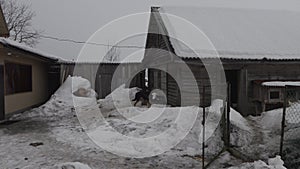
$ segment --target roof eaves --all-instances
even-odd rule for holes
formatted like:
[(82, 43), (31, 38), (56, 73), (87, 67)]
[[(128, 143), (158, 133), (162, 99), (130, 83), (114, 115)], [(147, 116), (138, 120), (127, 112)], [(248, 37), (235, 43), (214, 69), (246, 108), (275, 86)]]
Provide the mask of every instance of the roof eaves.
[(20, 51), (32, 54), (38, 57), (39, 59), (50, 62), (57, 62), (60, 60), (56, 58), (52, 58), (45, 56), (41, 55), (37, 53), (31, 52), (33, 51), (26, 50), (22, 48), (6, 43), (2, 43), (3, 46), (7, 47), (7, 48), (20, 50)]

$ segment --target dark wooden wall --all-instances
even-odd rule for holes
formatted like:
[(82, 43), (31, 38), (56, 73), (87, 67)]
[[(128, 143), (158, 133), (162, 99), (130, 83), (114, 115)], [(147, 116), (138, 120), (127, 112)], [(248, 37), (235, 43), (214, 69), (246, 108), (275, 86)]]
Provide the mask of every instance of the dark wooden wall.
[(55, 93), (55, 91), (59, 88), (61, 83), (60, 82), (60, 72), (61, 68), (59, 64), (52, 64), (54, 65), (49, 65), (48, 71), (49, 91), (49, 96), (50, 96)]
[(4, 120), (5, 116), (5, 111), (4, 96), (4, 66), (2, 65), (0, 65), (0, 120)]
[(125, 87), (129, 88), (130, 87), (135, 87), (144, 88), (145, 82), (145, 72), (144, 70), (140, 70), (140, 64), (138, 63), (131, 63), (129, 64), (103, 64), (99, 65), (98, 70), (96, 75), (95, 88), (99, 98), (103, 98), (107, 96), (109, 94), (115, 89), (119, 87), (120, 85), (125, 84)]
[(277, 63), (275, 62), (268, 63), (250, 64), (244, 66), (243, 71), (244, 72), (242, 76), (245, 79), (241, 82), (245, 85), (241, 85), (240, 87), (242, 91), (239, 94), (240, 99), (244, 99), (243, 103), (239, 103), (239, 106), (245, 115), (250, 115), (248, 114), (254, 115), (256, 114), (258, 104), (254, 101), (255, 99), (255, 86), (253, 82), (255, 80), (265, 80), (263, 81), (272, 80), (276, 80), (280, 81), (289, 80), (296, 80), (300, 81), (300, 65), (297, 61)]
[(114, 63), (79, 63), (80, 67), (75, 70), (75, 64), (61, 64), (61, 80), (62, 82), (66, 79), (68, 75), (78, 75), (83, 77), (89, 80), (93, 89), (97, 92), (99, 98), (103, 98), (109, 94), (115, 89), (124, 83), (128, 87), (140, 87), (140, 88), (144, 87), (145, 81), (145, 72), (140, 69), (141, 63), (126, 63), (122, 64)]

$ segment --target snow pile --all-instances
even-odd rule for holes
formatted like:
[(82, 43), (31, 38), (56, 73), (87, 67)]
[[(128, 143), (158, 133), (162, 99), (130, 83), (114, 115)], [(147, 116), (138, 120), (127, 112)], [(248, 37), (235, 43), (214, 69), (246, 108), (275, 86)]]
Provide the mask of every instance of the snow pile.
[[(283, 108), (279, 108), (279, 109), (270, 110), (270, 111), (263, 112), (261, 116), (255, 117), (251, 117), (251, 118), (256, 120), (257, 121), (266, 129), (274, 131), (278, 131), (281, 130), (281, 124), (282, 120)], [(293, 102), (286, 110), (286, 115), (285, 120), (286, 118), (286, 124), (295, 124), (300, 123), (300, 114), (295, 110), (300, 110), (300, 102)]]
[(122, 85), (116, 89), (110, 94), (103, 99), (98, 100), (98, 103), (103, 111), (109, 111), (113, 110), (117, 108), (131, 107), (132, 105), (131, 101), (134, 99), (135, 95), (140, 89), (136, 87), (134, 88), (125, 88), (125, 84)]
[[(83, 101), (87, 101), (96, 97), (96, 93), (92, 88), (91, 90), (91, 85), (89, 81), (88, 80), (81, 77), (76, 76), (72, 77), (70, 75), (55, 93), (52, 97), (53, 97), (62, 101), (69, 105), (80, 106), (76, 104), (79, 104), (83, 102)], [(74, 93), (81, 89), (85, 89), (88, 93), (86, 98), (82, 97), (75, 96)], [(79, 102), (75, 102), (76, 100), (77, 99), (81, 100)]]
[[(17, 114), (12, 117), (12, 119), (17, 118), (22, 118), (40, 116), (52, 116), (54, 115), (59, 116), (63, 116), (65, 112), (66, 113), (71, 111), (76, 107), (81, 107), (85, 106), (96, 105), (96, 92), (92, 89), (89, 81), (81, 77), (73, 77), (69, 76), (65, 81), (59, 88), (51, 97), (45, 104), (37, 108), (31, 109), (33, 110), (22, 112), (24, 113)], [(80, 89), (83, 89), (88, 92), (88, 93), (87, 97), (79, 97), (72, 94)]]
[(282, 114), (283, 110), (282, 108), (278, 109), (272, 110), (265, 112), (263, 112), (261, 116), (255, 117), (251, 117), (254, 119), (260, 124), (262, 124), (263, 128), (266, 129), (276, 131), (281, 129)]
[(234, 167), (230, 167), (229, 169), (251, 169), (249, 168), (258, 169), (285, 169), (287, 168), (283, 166), (284, 162), (282, 161), (280, 156), (276, 156), (275, 158), (271, 158), (268, 160), (268, 164), (267, 164), (264, 162), (260, 160), (258, 161), (256, 161), (252, 163), (244, 163), (238, 166)]
[(52, 169), (91, 169), (88, 165), (80, 163), (81, 162), (67, 162), (69, 163), (65, 163), (57, 165)]
[[(202, 116), (202, 108), (196, 107), (161, 107), (154, 105), (150, 108), (133, 107), (128, 104), (124, 107), (116, 110), (115, 107), (109, 107), (114, 110), (110, 112), (110, 116), (105, 120), (109, 123), (99, 126), (91, 131), (89, 131), (89, 135), (96, 140), (100, 139), (104, 143), (110, 143), (110, 151), (120, 153), (121, 150), (124, 155), (132, 153), (138, 155), (146, 152), (150, 152), (154, 150), (161, 151), (167, 142), (168, 143), (176, 145), (176, 139), (172, 136), (163, 138), (157, 142), (149, 142), (147, 146), (143, 146), (137, 141), (131, 139), (128, 145), (128, 137), (135, 138), (145, 138), (154, 137), (171, 129), (172, 132), (177, 133), (183, 133), (187, 131), (186, 135), (179, 144), (172, 149), (177, 150), (175, 154), (190, 155), (192, 156), (201, 154), (202, 150)], [(223, 147), (222, 134), (222, 130), (219, 124), (223, 110), (223, 100), (214, 100), (211, 106), (206, 108), (208, 116), (207, 116), (205, 133), (206, 143), (206, 151), (207, 155), (214, 155), (220, 152)], [(232, 109), (231, 111), (232, 133), (232, 141), (239, 146), (249, 143), (251, 140), (252, 132), (247, 121), (237, 112)], [(125, 89), (123, 87), (113, 91), (122, 98), (130, 93), (130, 89)], [(176, 124), (175, 121), (178, 117), (181, 110), (185, 118), (181, 119), (181, 125)], [(197, 113), (198, 115), (193, 118), (189, 118), (190, 113)], [(105, 99), (101, 100), (102, 104), (107, 98), (112, 98), (109, 96)], [(192, 125), (190, 130), (185, 126), (189, 126)], [(116, 93), (121, 91), (121, 94)], [(124, 134), (127, 137), (123, 137)], [(122, 147), (123, 144), (126, 147)]]

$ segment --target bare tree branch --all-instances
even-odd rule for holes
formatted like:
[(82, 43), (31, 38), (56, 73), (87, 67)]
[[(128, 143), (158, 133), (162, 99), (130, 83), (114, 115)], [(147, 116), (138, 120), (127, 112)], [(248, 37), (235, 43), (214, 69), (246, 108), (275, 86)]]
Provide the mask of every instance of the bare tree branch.
[(37, 44), (40, 37), (41, 31), (37, 30), (32, 27), (32, 20), (35, 16), (35, 13), (31, 10), (31, 6), (27, 4), (20, 3), (16, 0), (0, 0), (0, 4), (1, 4), (3, 10), (4, 16), (6, 19), (7, 24), (10, 35), (10, 37), (12, 40), (20, 42), (33, 47)]

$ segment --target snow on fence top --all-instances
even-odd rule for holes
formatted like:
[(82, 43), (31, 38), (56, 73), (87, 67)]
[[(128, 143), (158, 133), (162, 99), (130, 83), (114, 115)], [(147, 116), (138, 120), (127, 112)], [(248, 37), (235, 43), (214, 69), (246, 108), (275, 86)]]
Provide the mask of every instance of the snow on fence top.
[(5, 38), (0, 38), (0, 43), (4, 45), (8, 45), (25, 51), (35, 54), (39, 55), (43, 57), (58, 61), (60, 60), (63, 61), (63, 59), (61, 59), (61, 58), (47, 53), (39, 50), (37, 49), (35, 49), (24, 44), (19, 43), (15, 41)]
[[(160, 22), (167, 30), (167, 34), (171, 37), (170, 41), (177, 55), (186, 58), (194, 58), (198, 55), (204, 58), (212, 58), (217, 56), (212, 46), (205, 43), (199, 43), (199, 38), (193, 34), (186, 33), (178, 20), (165, 14), (171, 14), (185, 19), (193, 24), (197, 28), (204, 33), (203, 37), (207, 36), (215, 48), (221, 58), (228, 59), (238, 59), (259, 60), (263, 59), (276, 60), (296, 60), (300, 59), (300, 50), (299, 46), (300, 38), (300, 13), (298, 12), (269, 10), (247, 9), (230, 8), (198, 7), (161, 7), (158, 11), (161, 17)], [(188, 42), (188, 46), (181, 43), (176, 39), (184, 40), (184, 43)]]
[(300, 86), (300, 81), (270, 81), (268, 82), (264, 82), (263, 81), (262, 86), (274, 87), (278, 87), (291, 86)]

